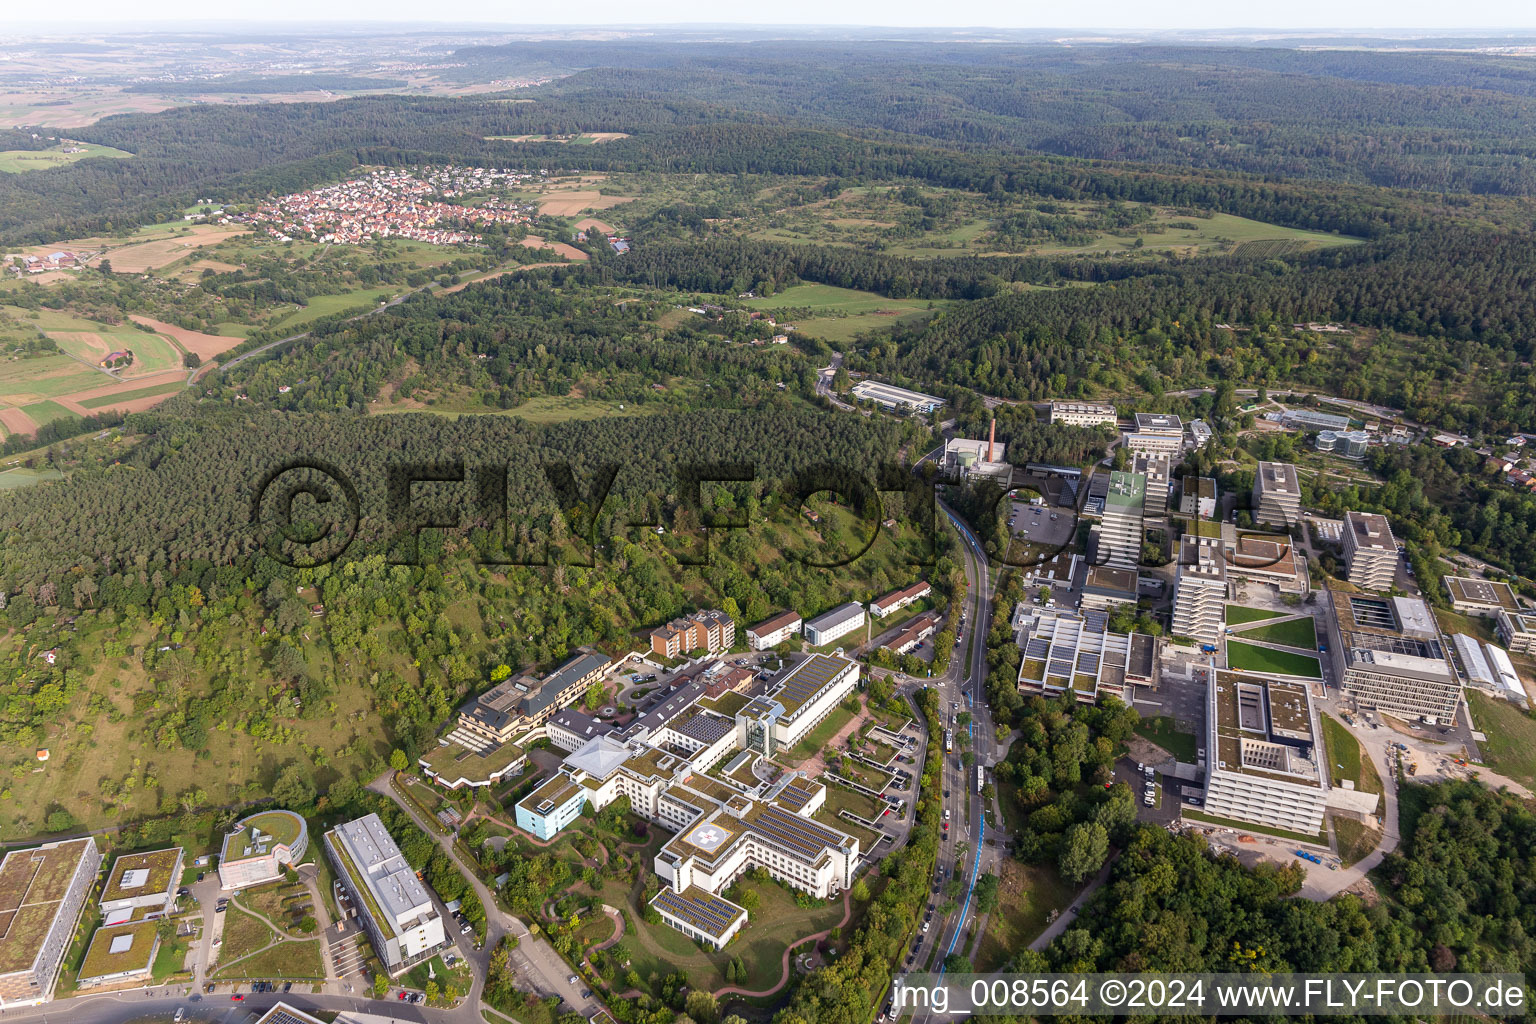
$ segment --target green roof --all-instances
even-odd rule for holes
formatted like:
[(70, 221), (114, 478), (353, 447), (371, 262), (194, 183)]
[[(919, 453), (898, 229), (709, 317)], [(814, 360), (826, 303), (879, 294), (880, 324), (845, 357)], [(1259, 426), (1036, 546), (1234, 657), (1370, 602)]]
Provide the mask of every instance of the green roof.
[[(146, 921), (133, 924), (102, 927), (94, 935), (78, 974), (79, 981), (130, 971), (148, 971), (152, 965), (157, 945), (157, 922)], [(127, 949), (118, 953), (111, 953), (113, 940), (121, 936), (131, 936), (131, 943)]]
[(351, 858), (339, 833), (339, 829), (333, 829), (328, 835), (327, 847), (336, 855), (347, 878), (348, 891), (361, 897), (371, 918), (386, 938), (395, 937), (395, 931), (391, 920), (385, 916), (377, 903), (367, 882), (367, 876), (362, 873)]
[(280, 844), (291, 846), (299, 839), (303, 826), (302, 819), (294, 812), (283, 810), (273, 810), (255, 814), (241, 821), (248, 828), (258, 829), (263, 833), (271, 836)]
[(53, 846), (9, 852), (0, 864), (0, 974), (30, 969), (67, 892), (86, 846), (91, 840), (86, 839), (66, 842)]
[[(171, 885), (173, 875), (182, 853), (180, 846), (149, 852), (123, 855), (116, 859), (108, 875), (106, 885), (100, 897), (100, 902), (105, 903), (117, 900), (168, 892)], [(149, 875), (143, 884), (125, 889), (122, 884), (125, 874), (134, 870), (145, 870)]]
[(462, 780), (472, 784), (482, 784), (494, 781), (492, 777), (526, 756), (523, 748), (508, 741), (488, 752), (484, 753), (453, 743), (439, 746), (420, 758), (420, 762), (443, 782), (451, 783)]

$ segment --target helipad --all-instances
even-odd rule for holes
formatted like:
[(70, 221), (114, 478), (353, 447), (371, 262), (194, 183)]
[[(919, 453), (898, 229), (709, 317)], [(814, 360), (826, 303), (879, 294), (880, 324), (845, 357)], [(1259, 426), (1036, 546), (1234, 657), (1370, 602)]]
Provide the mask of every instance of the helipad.
[(699, 849), (706, 852), (713, 852), (730, 839), (733, 833), (716, 822), (706, 822), (697, 826), (688, 834), (687, 841)]

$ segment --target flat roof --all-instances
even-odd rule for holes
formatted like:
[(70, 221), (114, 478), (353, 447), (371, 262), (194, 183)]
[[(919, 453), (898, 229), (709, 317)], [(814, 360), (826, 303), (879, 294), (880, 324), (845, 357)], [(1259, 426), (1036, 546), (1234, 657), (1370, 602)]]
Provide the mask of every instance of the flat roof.
[(791, 782), (783, 786), (774, 798), (782, 805), (793, 811), (797, 812), (814, 798), (819, 791), (824, 791), (825, 787), (818, 783), (808, 782)]
[(377, 814), (372, 813), (340, 825), (331, 832), (345, 848), (351, 865), (364, 876), (351, 881), (367, 887), (376, 901), (388, 916), (387, 925), (395, 926), (418, 917), (429, 918), (437, 914), (425, 886), (405, 859)]
[[(269, 855), (276, 843), (292, 847), (305, 832), (304, 820), (294, 812), (285, 810), (268, 810), (249, 816), (237, 823), (238, 831), (225, 834), (221, 849), (221, 861), (225, 862)], [(255, 838), (258, 831), (263, 839), (258, 843)]]
[(694, 705), (667, 725), (668, 727), (707, 746), (711, 745), (730, 733), (734, 732), (735, 724), (733, 720)]
[(1159, 413), (1136, 413), (1135, 418), (1135, 425), (1138, 432), (1146, 431), (1151, 432), (1177, 431), (1183, 433), (1183, 424), (1181, 418), (1175, 414)]
[(0, 866), (0, 975), (30, 969), (68, 891), (71, 882), (92, 840), (82, 839), (8, 852)]
[(99, 899), (101, 903), (171, 891), (175, 867), (181, 861), (182, 847), (173, 847), (156, 851), (122, 855), (116, 859), (108, 875), (107, 882)]
[(937, 405), (945, 404), (943, 399), (882, 382), (871, 380), (857, 382), (851, 389), (853, 394), (858, 397), (897, 404), (922, 405), (928, 404)]
[[(320, 1019), (280, 1001), (261, 1016), (254, 1024), (324, 1024)], [(343, 1019), (347, 1016), (344, 1012)]]
[(557, 772), (518, 803), (534, 813), (543, 814), (561, 806), (579, 791), (580, 787), (569, 775)]
[(812, 701), (831, 684), (838, 675), (854, 665), (849, 659), (819, 654), (810, 656), (795, 666), (782, 680), (775, 684), (770, 696), (784, 708), (786, 720), (792, 720), (800, 709)]
[(815, 618), (808, 621), (805, 625), (808, 630), (822, 630), (852, 620), (864, 612), (863, 606), (857, 602), (847, 602), (832, 609)]
[(490, 750), (482, 751), (451, 743), (440, 745), (418, 759), (432, 772), (447, 783), (463, 779), (470, 782), (491, 781), (490, 776), (500, 772), (526, 755), (523, 748), (510, 742), (503, 743)]
[(1297, 569), (1294, 548), (1289, 538), (1276, 536), (1272, 537), (1249, 534), (1239, 534), (1235, 540), (1232, 550), (1224, 555), (1230, 569), (1239, 573), (1248, 572), (1261, 572), (1294, 577)]
[(1514, 592), (1507, 583), (1467, 577), (1443, 576), (1443, 581), (1453, 602), (1469, 603), (1500, 607), (1510, 611), (1518, 610), (1519, 604)]
[(1265, 777), (1309, 788), (1322, 788), (1312, 730), (1310, 696), (1306, 686), (1257, 674), (1219, 669), (1209, 699), (1215, 714), (1209, 728), (1214, 740), (1211, 768), (1216, 771)]
[(1086, 576), (1085, 589), (1090, 588), (1099, 593), (1116, 594), (1130, 594), (1133, 598), (1137, 595), (1138, 585), (1138, 574), (1136, 570), (1114, 568), (1106, 566), (1095, 566), (1090, 568)]
[(1143, 474), (1120, 471), (1112, 471), (1109, 476), (1109, 484), (1106, 500), (1106, 507), (1140, 509), (1144, 503), (1146, 483), (1146, 478)]
[(1299, 481), (1295, 466), (1289, 463), (1260, 461), (1255, 478), (1261, 493), (1271, 493), (1283, 495), (1293, 495), (1299, 497), (1300, 493)]
[(660, 912), (664, 912), (687, 923), (699, 932), (718, 939), (728, 932), (735, 923), (747, 914), (745, 909), (721, 897), (694, 886), (680, 892), (665, 887), (652, 899), (652, 905)]
[(82, 982), (95, 978), (130, 972), (147, 972), (151, 968), (158, 943), (157, 934), (158, 921), (144, 921), (130, 924), (100, 927), (92, 939), (77, 976)]
[(1505, 616), (1505, 620), (1515, 633), (1525, 633), (1536, 632), (1536, 615), (1519, 612), (1507, 612)]
[(1345, 529), (1352, 531), (1357, 548), (1395, 552), (1396, 546), (1388, 520), (1382, 515), (1375, 513), (1347, 511), (1344, 519)]

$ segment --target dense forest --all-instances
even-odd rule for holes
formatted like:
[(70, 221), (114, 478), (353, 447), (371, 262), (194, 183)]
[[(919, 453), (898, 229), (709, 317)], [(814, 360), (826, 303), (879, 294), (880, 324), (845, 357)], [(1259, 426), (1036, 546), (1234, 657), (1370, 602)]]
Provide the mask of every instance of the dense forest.
[(1350, 894), (1322, 902), (1292, 898), (1304, 877), (1299, 865), (1246, 869), (1232, 856), (1214, 857), (1203, 840), (1145, 827), (1138, 830), (1115, 862), (1109, 882), (1044, 955), (1026, 951), (1015, 959), (1014, 970), (1228, 972), (1238, 957), (1246, 969), (1268, 973), (1311, 972), (1529, 971), (1532, 961), (1533, 904), (1527, 863), (1536, 817), (1516, 799), (1470, 783), (1444, 783), (1428, 788), (1406, 787), (1404, 845), (1386, 859), (1378, 873), (1385, 901), (1372, 907)]

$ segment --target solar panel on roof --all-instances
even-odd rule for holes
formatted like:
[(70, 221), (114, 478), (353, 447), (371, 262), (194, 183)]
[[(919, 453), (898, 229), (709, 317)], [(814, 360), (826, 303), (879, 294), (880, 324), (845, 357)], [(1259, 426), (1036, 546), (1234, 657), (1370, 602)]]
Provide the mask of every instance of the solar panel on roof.
[(691, 893), (686, 895), (667, 889), (658, 894), (655, 902), (660, 903), (675, 916), (690, 923), (712, 935), (721, 935), (739, 915), (738, 909), (727, 901), (706, 893)]

